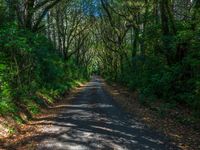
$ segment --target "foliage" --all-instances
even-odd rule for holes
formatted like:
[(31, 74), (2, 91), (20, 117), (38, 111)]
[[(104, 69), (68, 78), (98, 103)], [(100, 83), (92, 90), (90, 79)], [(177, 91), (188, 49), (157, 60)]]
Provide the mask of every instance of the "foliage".
[[(178, 1), (171, 2), (167, 0), (155, 1), (140, 1), (136, 0), (132, 1), (115, 1), (109, 2), (102, 0), (102, 11), (103, 17), (99, 28), (103, 28), (107, 32), (101, 31), (100, 34), (102, 43), (99, 44), (99, 54), (102, 60), (99, 64), (100, 72), (107, 80), (111, 80), (127, 86), (132, 90), (138, 90), (140, 101), (147, 106), (159, 99), (163, 99), (163, 103), (177, 103), (189, 107), (196, 117), (199, 118), (200, 114), (200, 58), (200, 42), (199, 37), (200, 33), (199, 22), (199, 3), (194, 1), (192, 2), (187, 1), (180, 5)], [(162, 107), (160, 112), (166, 108)], [(173, 3), (173, 8), (171, 8), (171, 3)]]
[(54, 102), (56, 98), (74, 86), (74, 80), (82, 79), (87, 78), (87, 74), (82, 75), (84, 69), (80, 69), (75, 65), (73, 60), (69, 60), (72, 62), (67, 64), (60, 56), (53, 46), (44, 35), (40, 34), (36, 34), (29, 31), (18, 28), (16, 24), (10, 23), (3, 26), (0, 30), (0, 85), (1, 83), (0, 90), (0, 114), (14, 113), (21, 110), (15, 109), (20, 105), (25, 105), (29, 111), (33, 114), (38, 113), (40, 105), (35, 103), (35, 99), (30, 97), (37, 96), (37, 92), (44, 93), (46, 96), (51, 98), (51, 102)]
[[(164, 103), (177, 103), (189, 107), (193, 112), (195, 116), (200, 117), (200, 43), (199, 38), (200, 33), (199, 12), (200, 6), (198, 1), (184, 1), (180, 3), (179, 0), (170, 1), (168, 0), (151, 1), (129, 0), (125, 1), (119, 0), (84, 1), (80, 0), (59, 1), (55, 0), (42, 2), (29, 0), (16, 3), (18, 1), (8, 1), (0, 0), (0, 99), (0, 113), (5, 114), (9, 112), (13, 113), (19, 111), (20, 105), (26, 105), (30, 112), (36, 113), (39, 106), (45, 104), (40, 99), (42, 96), (47, 102), (52, 103), (62, 94), (77, 84), (76, 81), (87, 79), (90, 73), (101, 74), (106, 80), (118, 82), (128, 87), (132, 90), (137, 90), (142, 103), (148, 105), (155, 102), (158, 99), (162, 99)], [(160, 112), (166, 108), (163, 106)]]

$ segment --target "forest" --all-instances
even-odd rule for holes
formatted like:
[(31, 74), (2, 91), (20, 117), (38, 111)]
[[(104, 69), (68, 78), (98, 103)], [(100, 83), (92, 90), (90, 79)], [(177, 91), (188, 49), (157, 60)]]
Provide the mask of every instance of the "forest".
[(88, 81), (91, 75), (98, 75), (105, 79), (109, 84), (116, 83), (138, 93), (138, 99), (141, 104), (148, 106), (159, 101), (166, 104), (165, 107), (175, 108), (181, 105), (185, 108), (189, 109), (192, 121), (200, 121), (200, 0), (0, 0), (0, 115), (3, 116), (9, 115), (19, 122), (23, 119), (18, 115), (22, 110), (31, 119), (32, 115), (40, 112), (40, 106), (44, 104), (41, 98), (45, 98), (49, 103), (53, 103), (57, 99), (79, 83)]

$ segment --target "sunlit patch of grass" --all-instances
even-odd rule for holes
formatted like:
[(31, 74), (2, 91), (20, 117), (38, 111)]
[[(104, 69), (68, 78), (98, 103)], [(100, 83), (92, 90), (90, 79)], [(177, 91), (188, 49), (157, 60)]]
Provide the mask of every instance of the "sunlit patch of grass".
[(70, 83), (70, 87), (73, 88), (80, 85), (79, 83), (81, 82), (76, 80)]
[(33, 114), (37, 114), (41, 112), (39, 106), (35, 103), (33, 101), (29, 101), (31, 102), (28, 102), (27, 106), (29, 111)]
[(9, 113), (13, 113), (16, 112), (16, 108), (17, 109), (15, 105), (10, 101), (12, 100), (7, 100), (1, 99), (0, 104), (0, 114), (5, 115)]
[(15, 133), (16, 131), (13, 127), (9, 127), (8, 129), (8, 133), (11, 135)]
[(48, 95), (45, 91), (40, 91), (42, 92), (37, 92), (36, 95), (40, 98), (51, 104), (52, 103), (54, 102), (53, 98)]
[(24, 123), (24, 121), (18, 114), (14, 114), (13, 117), (13, 119), (17, 122), (15, 123), (22, 124)]

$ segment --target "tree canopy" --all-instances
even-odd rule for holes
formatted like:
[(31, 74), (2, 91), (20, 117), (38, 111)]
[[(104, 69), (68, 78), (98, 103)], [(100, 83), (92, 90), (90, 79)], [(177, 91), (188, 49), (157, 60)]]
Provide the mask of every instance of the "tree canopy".
[(52, 96), (56, 96), (63, 92), (71, 86), (69, 83), (75, 80), (85, 79), (94, 73), (102, 76), (109, 81), (117, 82), (128, 87), (132, 90), (138, 91), (140, 100), (145, 103), (151, 103), (158, 99), (174, 104), (178, 103), (186, 105), (193, 111), (196, 116), (200, 116), (200, 6), (200, 0), (194, 0), (102, 0), (0, 0), (0, 99), (0, 113), (4, 113), (8, 111), (17, 111), (9, 108), (28, 102), (26, 97), (35, 98), (36, 93), (46, 93), (50, 91)]

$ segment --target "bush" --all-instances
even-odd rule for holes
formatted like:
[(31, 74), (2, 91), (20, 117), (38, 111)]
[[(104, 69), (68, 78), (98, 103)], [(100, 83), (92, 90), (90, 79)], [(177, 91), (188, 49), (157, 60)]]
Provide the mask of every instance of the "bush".
[(85, 72), (84, 68), (80, 69), (74, 63), (73, 59), (66, 63), (60, 56), (58, 52), (44, 35), (33, 33), (32, 32), (20, 29), (14, 23), (10, 23), (3, 26), (0, 30), (0, 91), (0, 114), (12, 113), (12, 112), (17, 110), (19, 103), (26, 106), (29, 111), (34, 114), (40, 111), (39, 110), (38, 106), (34, 97), (36, 96), (38, 91), (52, 103), (57, 98), (67, 90), (71, 89), (75, 84), (74, 80), (80, 79), (84, 79), (89, 76), (83, 72)]

